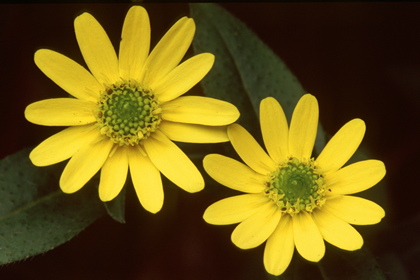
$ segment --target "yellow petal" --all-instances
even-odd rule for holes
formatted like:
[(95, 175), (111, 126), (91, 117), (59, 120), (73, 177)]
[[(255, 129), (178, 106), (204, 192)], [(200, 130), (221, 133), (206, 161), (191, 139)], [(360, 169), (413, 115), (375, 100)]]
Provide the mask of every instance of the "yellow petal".
[(214, 203), (208, 207), (205, 211), (203, 215), (204, 220), (208, 223), (216, 225), (224, 225), (238, 223), (243, 221), (248, 218), (252, 215), (260, 208), (268, 202), (268, 198), (263, 195), (259, 194), (244, 194), (223, 199)]
[(68, 93), (79, 99), (93, 102), (97, 102), (99, 96), (103, 88), (93, 76), (83, 67), (74, 61), (63, 55), (54, 51), (45, 49), (41, 49), (36, 52), (34, 58), (36, 64), (41, 71), (49, 78)]
[(232, 242), (237, 246), (242, 249), (247, 249), (254, 248), (262, 244), (273, 232), (277, 226), (281, 217), (281, 213), (273, 202), (268, 202), (257, 210), (257, 212), (239, 224), (232, 233), (231, 238)]
[(170, 139), (174, 141), (193, 143), (216, 143), (225, 142), (229, 141), (227, 134), (227, 126), (208, 126), (193, 124), (178, 123), (174, 122), (164, 121), (159, 125), (159, 129)]
[(281, 274), (286, 270), (289, 265), (293, 255), (294, 251), (294, 247), (293, 226), (290, 215), (282, 215), (279, 223), (277, 227), (273, 233), (268, 239), (265, 247), (264, 254), (264, 265), (268, 273), (272, 274), (277, 276)]
[(195, 32), (195, 24), (193, 20), (184, 16), (172, 26), (162, 38), (152, 51), (146, 61), (144, 71), (144, 78), (142, 81), (146, 84), (153, 84), (163, 78), (173, 69), (178, 65), (190, 46)]
[(346, 222), (340, 219), (326, 211), (321, 211), (314, 212), (313, 215), (314, 219), (324, 239), (331, 244), (341, 249), (353, 251), (361, 248), (363, 244), (363, 239), (361, 235), (350, 225)]
[(25, 116), (27, 120), (38, 125), (53, 126), (73, 126), (84, 125), (96, 122), (96, 119), (94, 115), (96, 108), (96, 104), (91, 102), (72, 98), (58, 98), (54, 99), (48, 99), (35, 102), (27, 106), (25, 112)]
[(163, 104), (162, 105), (162, 119), (174, 122), (188, 123), (215, 126), (227, 125), (232, 123), (238, 119), (240, 114), (237, 108), (229, 102), (207, 97), (195, 96), (184, 96)]
[(197, 168), (186, 155), (182, 150), (181, 150), (160, 131), (155, 131), (152, 135), (152, 137), (144, 141), (144, 147), (153, 164), (159, 169), (161, 173), (179, 187), (189, 192), (198, 192), (204, 188), (204, 180)]
[(141, 154), (140, 151), (135, 148), (129, 148), (129, 160), (130, 172), (136, 193), (141, 204), (146, 210), (152, 213), (156, 213), (160, 211), (163, 205), (164, 199), (164, 194), (162, 182), (160, 172), (150, 160), (149, 158)]
[(261, 174), (265, 175), (270, 173), (276, 169), (277, 167), (274, 162), (261, 147), (248, 131), (247, 131), (241, 126), (237, 124), (233, 124), (228, 127), (228, 136), (235, 150), (244, 162), (255, 171)]
[(76, 36), (80, 49), (85, 61), (91, 72), (102, 86), (104, 83), (108, 85), (114, 84), (116, 81), (120, 80), (118, 62), (117, 56), (111, 42), (108, 37), (105, 31), (95, 18), (88, 13), (84, 13), (76, 18), (74, 24)]
[(317, 161), (323, 172), (327, 173), (335, 171), (342, 167), (350, 158), (355, 152), (359, 146), (363, 138), (366, 129), (365, 124), (361, 119), (353, 119), (344, 125), (329, 141), (318, 157)]
[(81, 188), (96, 174), (106, 161), (114, 143), (107, 138), (101, 136), (97, 136), (104, 139), (99, 141), (95, 140), (91, 143), (83, 146), (75, 153), (66, 166), (60, 178), (60, 186), (63, 192), (68, 193), (72, 193), (77, 191)]
[(316, 136), (318, 123), (318, 103), (315, 97), (309, 94), (305, 94), (299, 101), (294, 110), (291, 121), (289, 133), (289, 151), (290, 155), (299, 159), (309, 159), (311, 156)]
[(219, 183), (232, 189), (248, 193), (262, 193), (264, 190), (267, 177), (256, 172), (247, 166), (231, 158), (216, 154), (210, 154), (204, 157), (203, 164), (204, 168), (211, 177)]
[(112, 200), (119, 194), (123, 187), (125, 183), (127, 177), (128, 169), (128, 159), (126, 147), (118, 147), (114, 153), (108, 157), (103, 166), (101, 170), (99, 189), (99, 196), (102, 201), (108, 201)]
[(119, 71), (121, 78), (126, 80), (133, 79), (139, 81), (142, 79), (141, 75), (143, 67), (148, 55), (150, 46), (150, 24), (147, 11), (142, 6), (132, 6), (126, 15), (122, 31), (119, 53)]
[(375, 224), (380, 222), (385, 215), (385, 210), (377, 204), (369, 200), (358, 197), (348, 196), (342, 196), (330, 199), (324, 204), (322, 209), (328, 211), (338, 217), (351, 224), (362, 225)]
[(383, 162), (378, 160), (366, 160), (364, 161), (356, 162), (326, 176), (325, 182), (327, 186), (331, 191), (332, 194), (351, 194), (363, 191), (370, 188), (376, 184), (385, 176), (386, 172), (385, 166)]
[(283, 161), (289, 156), (288, 145), (288, 134), (289, 132), (287, 120), (283, 110), (277, 100), (271, 97), (269, 97), (262, 100), (260, 104), (260, 117), (261, 129), (264, 142), (266, 148), (269, 154), (274, 161), (279, 164)]
[(202, 53), (191, 58), (179, 65), (160, 80), (155, 80), (151, 83), (149, 85), (158, 96), (159, 100), (162, 102), (166, 102), (174, 99), (185, 93), (202, 80), (212, 67), (214, 63), (214, 55), (209, 53)]
[(304, 258), (308, 260), (313, 262), (317, 262), (324, 256), (325, 252), (325, 245), (321, 234), (311, 215), (303, 211), (298, 214), (293, 216), (293, 225), (294, 237), (296, 248), (300, 255)]
[(92, 142), (98, 135), (98, 132), (95, 125), (89, 125), (85, 126), (70, 127), (63, 130), (46, 139), (35, 148), (31, 152), (29, 156), (33, 164), (37, 166), (47, 166), (66, 160), (75, 154), (84, 144)]

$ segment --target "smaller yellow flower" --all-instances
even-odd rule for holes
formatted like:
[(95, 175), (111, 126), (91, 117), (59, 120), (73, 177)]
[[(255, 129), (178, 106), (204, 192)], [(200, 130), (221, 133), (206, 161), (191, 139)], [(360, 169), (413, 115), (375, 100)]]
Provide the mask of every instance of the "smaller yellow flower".
[(316, 159), (311, 157), (316, 135), (318, 120), (318, 106), (316, 98), (307, 93), (299, 101), (294, 111), (289, 129), (285, 115), (279, 103), (273, 97), (265, 98), (260, 105), (260, 123), (267, 154), (250, 134), (238, 124), (233, 124), (228, 127), (228, 136), (234, 148), (246, 165), (233, 159), (217, 154), (207, 155), (204, 159), (204, 167), (208, 174), (218, 182), (232, 189), (247, 193), (218, 201), (208, 207), (203, 216), (207, 223), (219, 225), (239, 223), (233, 232), (231, 238), (233, 243), (240, 248), (247, 249), (257, 247), (267, 240), (264, 253), (264, 265), (269, 274), (280, 275), (285, 271), (291, 261), (295, 246), (301, 256), (310, 261), (317, 262), (324, 256), (325, 250), (324, 240), (344, 250), (355, 250), (361, 248), (363, 241), (362, 237), (350, 224), (360, 225), (377, 224), (386, 214), (380, 206), (368, 200), (350, 195), (367, 189), (378, 183), (386, 173), (384, 163), (378, 160), (365, 160), (343, 167), (360, 145), (365, 132), (365, 123), (359, 119), (354, 119), (343, 126), (331, 139)]
[(174, 24), (150, 53), (150, 24), (147, 11), (139, 6), (133, 6), (127, 13), (123, 26), (118, 57), (105, 31), (92, 15), (84, 13), (76, 18), (74, 23), (76, 38), (89, 71), (74, 61), (52, 50), (42, 49), (35, 52), (35, 62), (42, 72), (73, 97), (42, 100), (31, 104), (25, 109), (25, 117), (32, 123), (49, 126), (70, 126), (42, 142), (30, 153), (30, 158), (36, 166), (46, 166), (70, 159), (60, 178), (60, 187), (66, 194), (78, 191), (100, 170), (99, 196), (102, 201), (110, 201), (118, 195), (123, 187), (129, 170), (138, 198), (145, 209), (155, 214), (162, 208), (164, 197), (161, 173), (178, 186), (189, 192), (197, 192), (204, 188), (204, 180), (195, 165), (172, 141), (195, 143), (215, 143), (228, 141), (226, 126), (240, 117), (237, 108), (228, 102), (200, 96), (182, 96), (202, 79), (213, 66), (214, 56), (209, 53), (198, 54), (179, 64), (190, 46), (195, 32), (195, 24), (192, 18), (183, 17)]

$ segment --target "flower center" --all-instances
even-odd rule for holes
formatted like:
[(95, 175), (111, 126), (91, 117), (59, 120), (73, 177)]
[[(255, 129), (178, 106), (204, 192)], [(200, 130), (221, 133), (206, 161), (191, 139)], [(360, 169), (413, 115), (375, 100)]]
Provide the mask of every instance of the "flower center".
[(130, 82), (120, 82), (106, 88), (99, 98), (96, 116), (102, 134), (107, 135), (113, 141), (121, 146), (125, 145), (129, 145), (133, 146), (140, 143), (141, 140), (146, 139), (155, 131), (156, 131), (161, 120), (161, 108), (151, 89), (141, 84)]
[(312, 212), (313, 210), (322, 206), (325, 202), (324, 194), (325, 192), (324, 178), (323, 174), (318, 172), (313, 159), (311, 159), (308, 163), (299, 161), (301, 160), (292, 157), (285, 162), (281, 164), (277, 170), (270, 174), (270, 178), (268, 182), (265, 191), (266, 195), (277, 205), (281, 212), (290, 214), (291, 215), (296, 214), (302, 211)]

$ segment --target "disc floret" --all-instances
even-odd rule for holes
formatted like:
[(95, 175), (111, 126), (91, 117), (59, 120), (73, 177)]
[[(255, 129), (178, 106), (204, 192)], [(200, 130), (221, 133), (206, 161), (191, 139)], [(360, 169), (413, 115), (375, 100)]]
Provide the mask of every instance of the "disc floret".
[(159, 103), (152, 90), (148, 87), (138, 83), (127, 81), (129, 82), (120, 82), (110, 86), (106, 87), (105, 91), (101, 94), (98, 103), (96, 117), (102, 134), (107, 136), (113, 141), (121, 146), (125, 145), (129, 145), (133, 146), (140, 143), (142, 139), (147, 139), (158, 127), (161, 121), (161, 110)]
[(269, 179), (266, 185), (265, 193), (278, 207), (281, 212), (293, 215), (302, 211), (311, 212), (315, 209), (321, 207), (325, 202), (325, 187), (323, 174), (317, 171), (315, 161), (311, 158), (307, 163), (291, 156), (287, 161), (279, 165), (279, 168), (270, 174)]

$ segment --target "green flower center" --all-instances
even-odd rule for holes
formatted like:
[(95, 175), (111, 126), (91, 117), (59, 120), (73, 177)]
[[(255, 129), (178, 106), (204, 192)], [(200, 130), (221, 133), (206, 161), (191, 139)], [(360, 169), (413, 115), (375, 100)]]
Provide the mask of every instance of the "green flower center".
[(161, 108), (151, 89), (141, 84), (130, 82), (121, 82), (106, 88), (99, 98), (96, 116), (102, 134), (107, 135), (113, 141), (121, 146), (125, 145), (129, 145), (133, 146), (140, 143), (141, 140), (146, 139), (155, 131), (156, 131), (161, 120)]
[(276, 204), (281, 212), (290, 214), (291, 215), (296, 214), (302, 211), (312, 212), (313, 210), (322, 206), (325, 201), (325, 188), (323, 174), (318, 172), (314, 160), (312, 159), (308, 162), (301, 162), (299, 159), (291, 157), (289, 160), (280, 165), (278, 169), (271, 174), (265, 190), (266, 195)]

